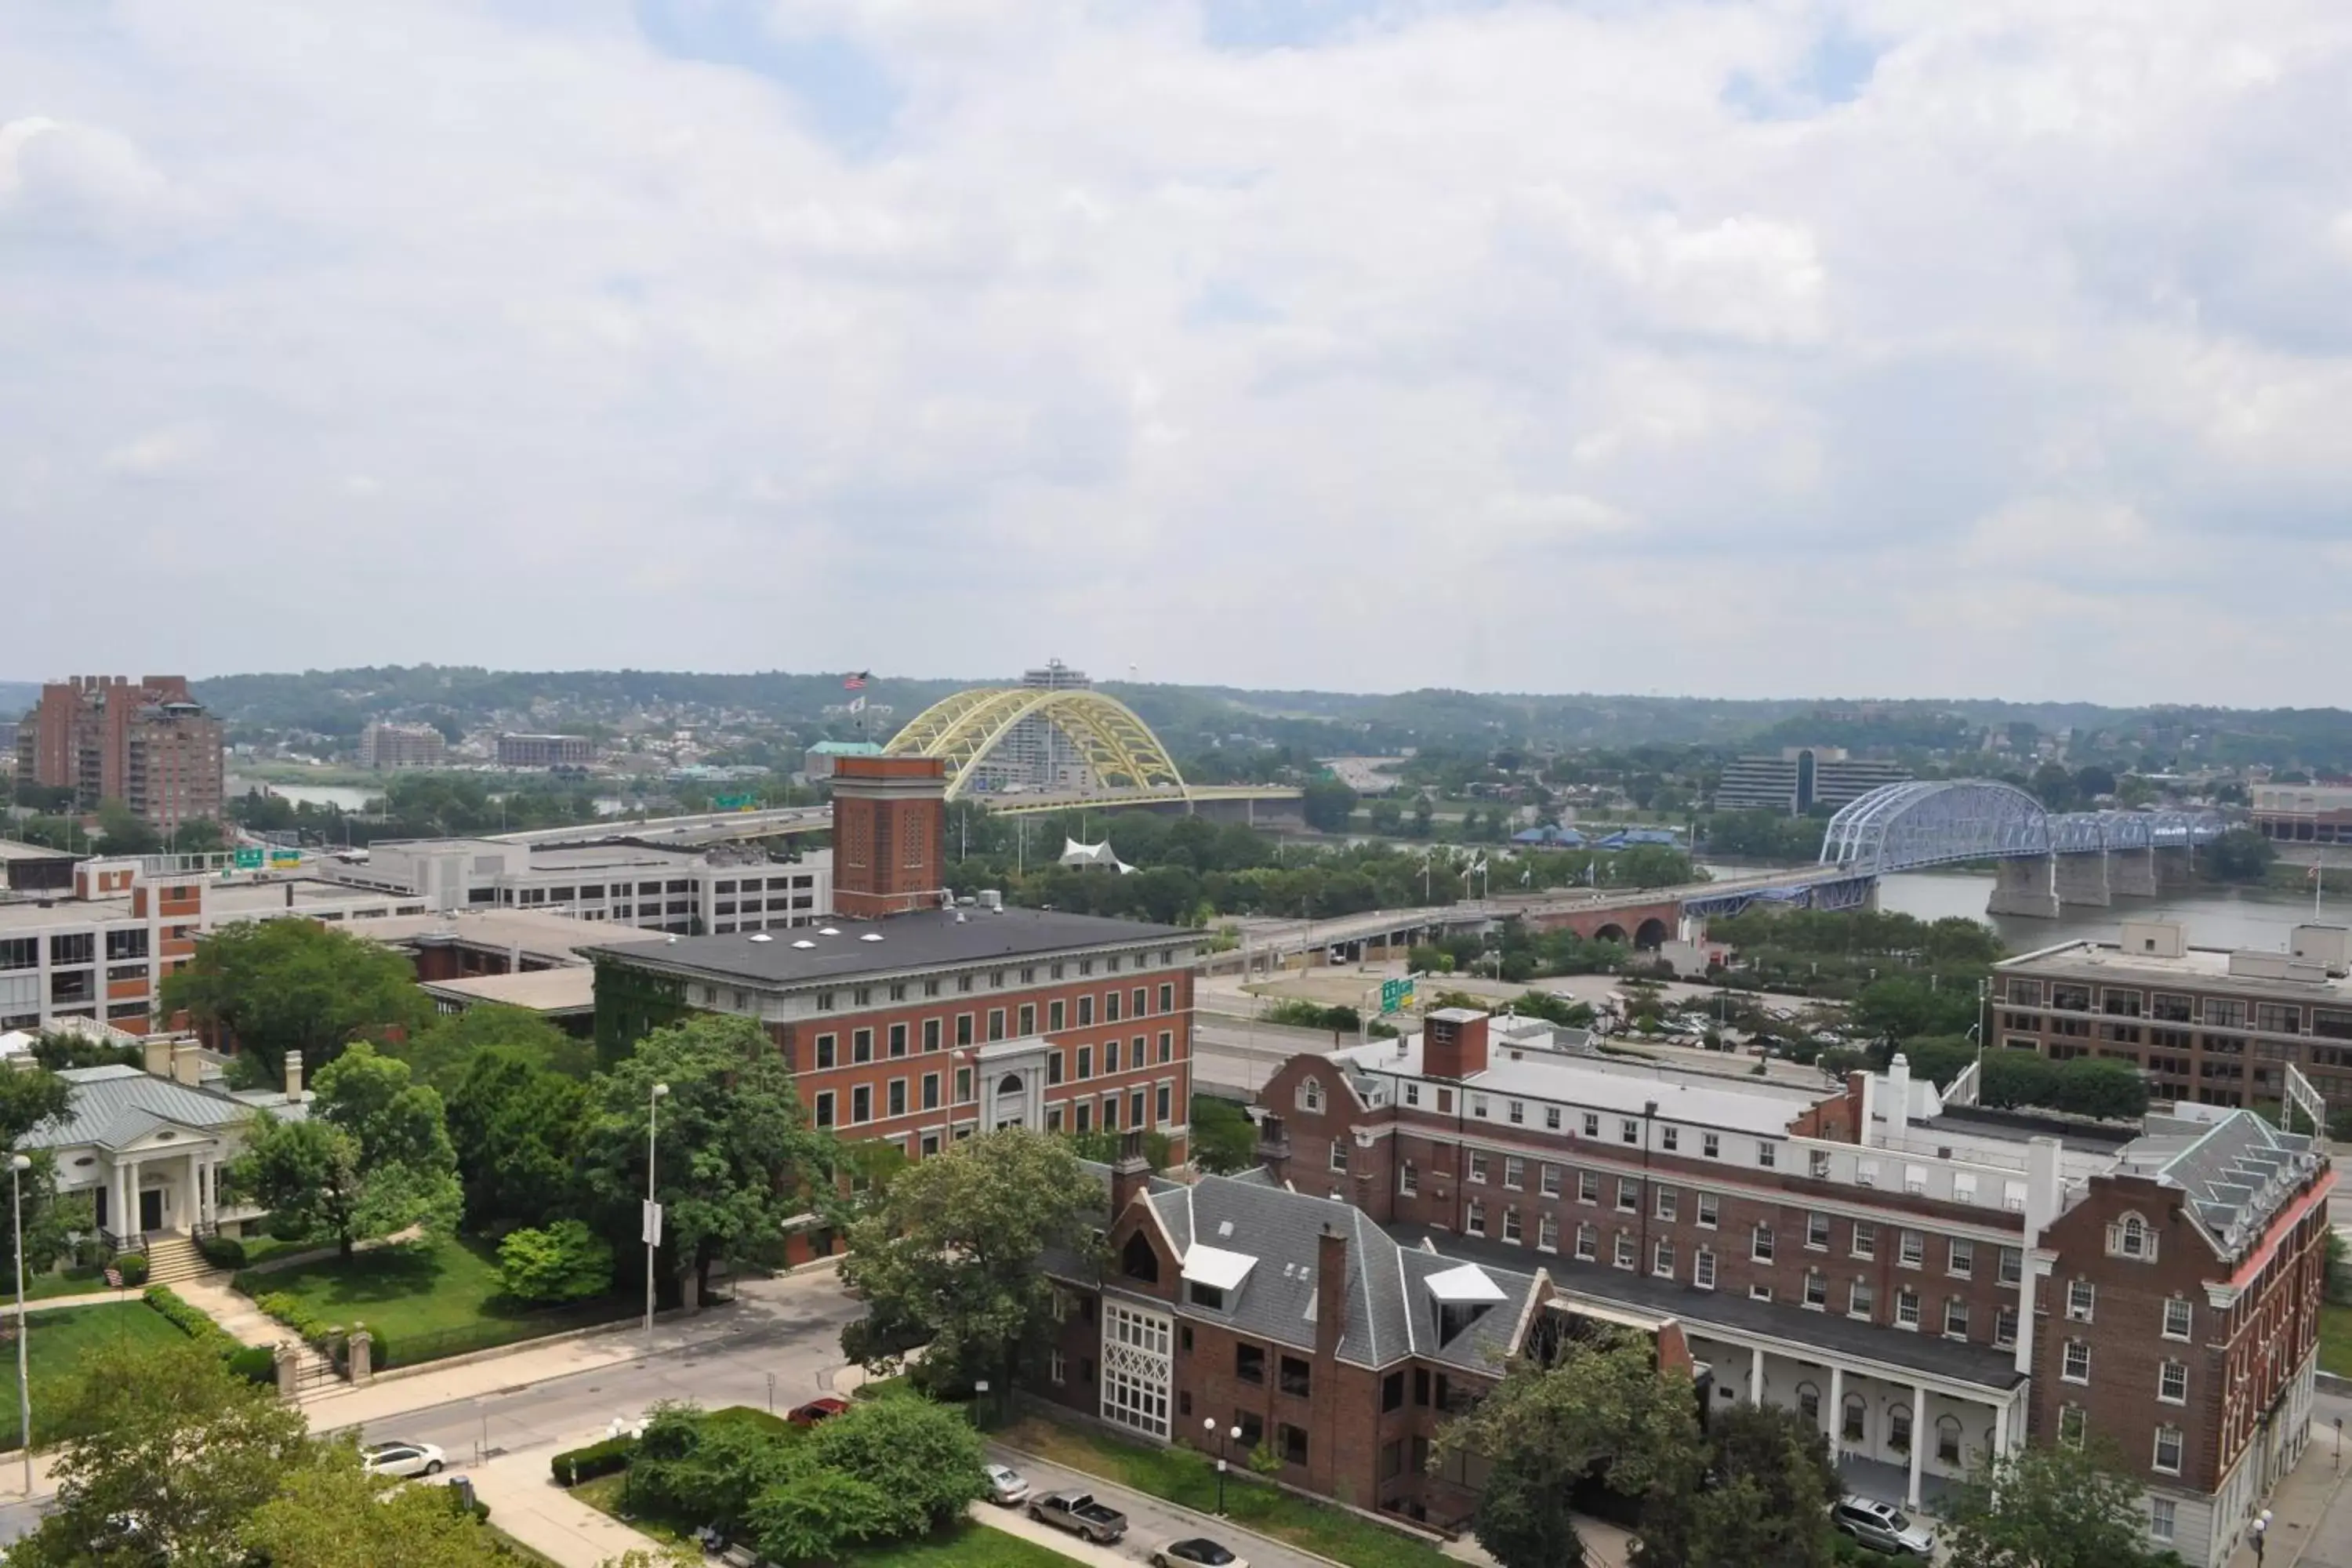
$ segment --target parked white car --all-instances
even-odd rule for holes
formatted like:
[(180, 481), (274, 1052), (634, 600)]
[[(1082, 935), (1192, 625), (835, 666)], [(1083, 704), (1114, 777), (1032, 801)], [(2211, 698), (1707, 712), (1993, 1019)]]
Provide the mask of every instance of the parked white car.
[(438, 1447), (428, 1443), (400, 1441), (390, 1441), (373, 1445), (362, 1451), (363, 1468), (370, 1474), (404, 1478), (437, 1475), (446, 1467), (446, 1453)]
[(1026, 1500), (1032, 1490), (1030, 1483), (1015, 1470), (1000, 1464), (990, 1464), (983, 1468), (991, 1500), (1002, 1506), (1015, 1506)]

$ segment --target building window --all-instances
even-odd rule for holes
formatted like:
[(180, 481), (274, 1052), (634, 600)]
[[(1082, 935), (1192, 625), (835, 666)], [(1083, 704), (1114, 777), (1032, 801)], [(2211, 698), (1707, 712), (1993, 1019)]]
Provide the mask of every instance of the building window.
[(821, 1127), (831, 1127), (835, 1122), (835, 1096), (834, 1091), (826, 1090), (816, 1094), (814, 1098), (814, 1125)]
[(1065, 1353), (1060, 1349), (1053, 1349), (1050, 1352), (1050, 1378), (1053, 1384), (1063, 1386), (1066, 1382), (1067, 1364)]
[(1524, 1161), (1518, 1156), (1507, 1156), (1505, 1161), (1504, 1178), (1503, 1184), (1507, 1189), (1520, 1190), (1524, 1185)]
[(1948, 1415), (1938, 1417), (1937, 1424), (1937, 1454), (1939, 1461), (1958, 1466), (1962, 1460), (1962, 1441), (1960, 1423), (1957, 1417)]
[(1897, 1453), (1909, 1454), (1912, 1443), (1912, 1412), (1908, 1403), (1898, 1402), (1890, 1408), (1888, 1414), (1888, 1447)]
[(1678, 1151), (1679, 1129), (1670, 1125), (1661, 1130), (1661, 1146), (1666, 1152)]
[(1421, 1086), (1416, 1082), (1408, 1082), (1404, 1087), (1403, 1094), (1404, 1103), (1408, 1106), (1417, 1107), (1421, 1101)]
[(1716, 1256), (1710, 1248), (1701, 1247), (1696, 1251), (1693, 1281), (1696, 1289), (1714, 1289), (1716, 1282)]
[(1168, 1318), (1107, 1300), (1103, 1310), (1102, 1342), (1104, 1350), (1101, 1414), (1106, 1418), (1162, 1439), (1169, 1436), (1169, 1389), (1171, 1379), (1171, 1321)]
[(1717, 1224), (1719, 1200), (1716, 1194), (1702, 1193), (1697, 1195), (1696, 1222), (1701, 1228), (1716, 1229)]
[(2087, 1426), (2086, 1410), (2082, 1406), (2072, 1404), (2062, 1405), (2059, 1415), (2058, 1436), (2062, 1443), (2076, 1448), (2082, 1447), (2085, 1440)]
[(1966, 1240), (1953, 1239), (1948, 1244), (1948, 1272), (1954, 1278), (1968, 1279), (1973, 1278), (1973, 1243)]
[(1253, 1384), (1263, 1385), (1265, 1379), (1266, 1352), (1265, 1347), (1238, 1342), (1235, 1347), (1235, 1375), (1237, 1380)]
[(1769, 1141), (1759, 1141), (1757, 1164), (1762, 1168), (1775, 1168), (1777, 1156), (1775, 1144)]
[(1076, 1047), (1076, 1078), (1080, 1080), (1091, 1079), (1093, 1074), (1093, 1048), (1089, 1046)]
[(2001, 1247), (1997, 1278), (2000, 1284), (2006, 1286), (2016, 1286), (2021, 1281), (2022, 1259), (2021, 1248)]
[(940, 1077), (937, 1072), (924, 1074), (921, 1082), (921, 1103), (924, 1110), (933, 1110), (939, 1108), (940, 1100)]
[(1547, 1251), (1556, 1251), (1559, 1238), (1559, 1223), (1556, 1217), (1548, 1214), (1539, 1215), (1538, 1245), (1539, 1249)]
[(1617, 1268), (1631, 1270), (1636, 1266), (1636, 1241), (1630, 1233), (1620, 1231), (1615, 1236), (1613, 1262)]
[(1509, 1100), (1507, 1104), (1507, 1119), (1512, 1125), (1519, 1125), (1524, 1123), (1524, 1101), (1517, 1100)]
[(1720, 1141), (1718, 1133), (1706, 1132), (1702, 1134), (1702, 1155), (1709, 1159), (1717, 1159), (1720, 1157)]
[(1545, 1123), (1548, 1131), (1559, 1131), (1561, 1128), (1561, 1110), (1558, 1106), (1545, 1108)]
[(1322, 1087), (1319, 1080), (1310, 1077), (1302, 1082), (1296, 1093), (1296, 1103), (1300, 1111), (1319, 1114), (1322, 1109), (1323, 1100)]
[(1841, 1422), (1841, 1433), (1843, 1440), (1858, 1443), (1864, 1441), (1866, 1424), (1866, 1402), (1859, 1394), (1848, 1394), (1844, 1400)]
[(1898, 1262), (1901, 1267), (1915, 1268), (1922, 1267), (1924, 1260), (1924, 1237), (1920, 1232), (1906, 1229), (1900, 1231)]
[(1654, 1243), (1653, 1273), (1659, 1277), (1670, 1279), (1674, 1277), (1675, 1268), (1675, 1247), (1671, 1240), (1660, 1239)]
[(1678, 1218), (1678, 1191), (1663, 1187), (1656, 1190), (1654, 1204), (1654, 1216), (1660, 1221), (1673, 1223)]
[(2162, 1402), (2173, 1404), (2186, 1404), (2188, 1370), (2185, 1363), (2168, 1360), (2160, 1364), (2158, 1398)]
[(1598, 1138), (1600, 1130), (1600, 1119), (1597, 1113), (1587, 1112), (1582, 1115), (1582, 1131), (1584, 1136)]
[(1328, 1156), (1328, 1170), (1339, 1173), (1345, 1173), (1349, 1168), (1349, 1157), (1346, 1139), (1335, 1138), (1330, 1142)]
[(2156, 1430), (2152, 1468), (2160, 1474), (2178, 1475), (2181, 1472), (2184, 1440), (2182, 1429), (2172, 1426), (2160, 1426)]
[(2010, 1347), (2015, 1344), (2019, 1321), (2018, 1308), (2013, 1304), (2003, 1304), (1997, 1310), (1993, 1341), (1997, 1347)]
[(2166, 1338), (2189, 1340), (2192, 1332), (2193, 1309), (2189, 1300), (2175, 1298), (2164, 1303), (2162, 1333)]
[(1595, 1261), (1597, 1255), (1597, 1234), (1594, 1227), (1589, 1224), (1580, 1223), (1576, 1230), (1575, 1257), (1581, 1261)]
[(904, 1116), (908, 1107), (908, 1080), (902, 1077), (889, 1080), (887, 1088), (888, 1114), (893, 1117)]
[(1969, 1308), (1966, 1300), (1958, 1296), (1948, 1297), (1944, 1324), (1944, 1332), (1948, 1337), (1966, 1339), (1969, 1325)]
[(2151, 1497), (2149, 1500), (2149, 1516), (2148, 1533), (2153, 1541), (2168, 1545), (2174, 1541), (2176, 1530), (2176, 1503), (2171, 1500)]
[(1877, 1228), (1874, 1223), (1856, 1221), (1853, 1226), (1850, 1252), (1853, 1258), (1866, 1260), (1874, 1258)]
[(2069, 1282), (2065, 1316), (2069, 1321), (2086, 1323), (2094, 1321), (2095, 1294), (2095, 1287), (2093, 1281), (2076, 1278)]
[(1809, 1383), (1799, 1385), (1798, 1395), (1799, 1408), (1801, 1415), (1809, 1425), (1818, 1426), (1820, 1419), (1820, 1393), (1817, 1387)]
[(874, 1036), (872, 1028), (862, 1028), (853, 1031), (852, 1043), (852, 1062), (860, 1064), (872, 1061), (873, 1056)]
[(1870, 1282), (1857, 1279), (1850, 1286), (1849, 1316), (1867, 1321), (1874, 1317), (1874, 1288)]
[(1596, 1172), (1586, 1170), (1578, 1173), (1579, 1200), (1581, 1204), (1597, 1205), (1600, 1193), (1599, 1176)]
[(926, 1052), (934, 1052), (941, 1047), (941, 1021), (935, 1016), (922, 1021), (922, 1049)]
[(2139, 1215), (2126, 1215), (2119, 1223), (2107, 1226), (2108, 1249), (2111, 1255), (2137, 1261), (2154, 1261), (2157, 1250), (2155, 1236)]
[(1751, 1260), (1768, 1264), (1773, 1260), (1774, 1246), (1773, 1233), (1769, 1226), (1759, 1224), (1754, 1227), (1751, 1241)]
[(1028, 1037), (1036, 1034), (1035, 1024), (1036, 1010), (1034, 1004), (1024, 1004), (1017, 1010), (1016, 1034), (1022, 1037)]
[(832, 1068), (835, 1064), (836, 1037), (832, 1034), (820, 1034), (814, 1038), (814, 1067), (819, 1070)]
[(1278, 1390), (1285, 1394), (1302, 1398), (1310, 1396), (1311, 1378), (1309, 1363), (1304, 1359), (1286, 1354), (1278, 1357)]
[(853, 1124), (863, 1123), (871, 1120), (871, 1087), (862, 1085), (852, 1088), (851, 1121)]
[(1055, 999), (1047, 1002), (1047, 1033), (1061, 1032), (1066, 1026), (1066, 1005), (1062, 999)]
[(1485, 1211), (1482, 1200), (1473, 1199), (1468, 1203), (1465, 1227), (1466, 1234), (1475, 1237), (1484, 1237), (1486, 1233)]
[(1406, 1160), (1401, 1166), (1399, 1179), (1399, 1190), (1402, 1194), (1409, 1196), (1417, 1194), (1418, 1187), (1417, 1167), (1413, 1161)]
[(1816, 1310), (1825, 1310), (1827, 1296), (1826, 1279), (1816, 1269), (1808, 1271), (1804, 1277), (1802, 1300), (1804, 1306)]
[(1920, 1300), (1917, 1291), (1908, 1289), (1898, 1289), (1895, 1305), (1895, 1322), (1898, 1327), (1915, 1330), (1918, 1327), (1920, 1317)]
[(1488, 1180), (1487, 1157), (1484, 1152), (1473, 1150), (1467, 1152), (1467, 1180), (1473, 1184), (1485, 1184)]
[(1824, 1250), (1829, 1246), (1831, 1230), (1830, 1217), (1824, 1213), (1809, 1213), (1807, 1220), (1806, 1246), (1809, 1249)]
[(1522, 1237), (1520, 1215), (1517, 1206), (1507, 1205), (1502, 1214), (1502, 1224), (1501, 1239), (1506, 1242), (1516, 1245), (1521, 1242)]
[(1639, 1142), (1640, 1123), (1631, 1119), (1621, 1119), (1621, 1142), (1631, 1145)]
[(2072, 1383), (2087, 1384), (2089, 1378), (2090, 1351), (2087, 1342), (2077, 1339), (2065, 1341), (2063, 1352), (2062, 1380)]
[(1635, 1179), (1620, 1177), (1618, 1184), (1616, 1198), (1616, 1207), (1619, 1212), (1633, 1213), (1638, 1211), (1639, 1184)]
[(1547, 1163), (1540, 1166), (1539, 1184), (1541, 1194), (1548, 1197), (1559, 1197), (1560, 1191), (1560, 1171), (1559, 1167)]
[(1773, 1299), (1774, 1294), (1772, 1287), (1768, 1284), (1759, 1283), (1751, 1283), (1748, 1289), (1748, 1299), (1755, 1301), (1770, 1302)]
[(1307, 1463), (1308, 1447), (1308, 1436), (1305, 1429), (1297, 1426), (1286, 1423), (1279, 1426), (1282, 1457), (1286, 1463), (1302, 1466)]
[(1076, 999), (1076, 1023), (1079, 1027), (1090, 1026), (1094, 1021), (1094, 1003), (1091, 995), (1082, 995)]

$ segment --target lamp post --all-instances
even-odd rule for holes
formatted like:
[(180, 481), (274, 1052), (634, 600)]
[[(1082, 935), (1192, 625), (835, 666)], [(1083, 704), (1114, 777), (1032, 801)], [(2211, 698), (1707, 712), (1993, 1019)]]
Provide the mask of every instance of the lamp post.
[(667, 1083), (656, 1082), (650, 1087), (648, 1110), (648, 1160), (647, 1186), (643, 1226), (646, 1254), (645, 1331), (649, 1351), (651, 1347), (655, 1325), (656, 1255), (661, 1237), (661, 1213), (656, 1198), (656, 1143), (658, 1102), (670, 1092)]
[(32, 1165), (29, 1157), (16, 1152), (10, 1159), (13, 1196), (19, 1398), (25, 1493), (28, 1502), (34, 1495), (31, 1454), (31, 1419), (22, 1235), (21, 1175)]
[(2272, 1510), (2265, 1509), (2257, 1515), (2250, 1527), (2256, 1555), (2258, 1568), (2263, 1562), (2267, 1531), (2273, 1517)]
[(1216, 1516), (1223, 1519), (1225, 1514), (1224, 1489), (1226, 1474), (1229, 1467), (1227, 1442), (1240, 1440), (1243, 1435), (1241, 1427), (1237, 1424), (1221, 1432), (1216, 1417), (1211, 1416), (1203, 1418), (1203, 1429), (1218, 1443), (1219, 1453), (1216, 1464), (1218, 1485)]

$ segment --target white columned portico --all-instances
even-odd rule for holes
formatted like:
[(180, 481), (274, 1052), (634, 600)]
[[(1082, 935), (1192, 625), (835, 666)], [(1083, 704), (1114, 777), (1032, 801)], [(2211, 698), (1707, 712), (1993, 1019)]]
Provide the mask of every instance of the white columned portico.
[(1921, 1507), (1923, 1455), (1927, 1439), (1926, 1428), (1926, 1390), (1924, 1384), (1915, 1384), (1909, 1447), (1906, 1506), (1915, 1511)]
[(1842, 1364), (1832, 1361), (1831, 1367), (1831, 1388), (1826, 1415), (1827, 1428), (1833, 1461), (1843, 1439), (1843, 1416), (1844, 1376)]

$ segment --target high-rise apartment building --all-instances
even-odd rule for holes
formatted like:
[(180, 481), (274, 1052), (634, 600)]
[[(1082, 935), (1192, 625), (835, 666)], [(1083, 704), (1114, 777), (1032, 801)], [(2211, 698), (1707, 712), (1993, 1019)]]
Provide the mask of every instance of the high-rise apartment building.
[(570, 735), (505, 733), (497, 738), (496, 758), (500, 766), (524, 768), (586, 767), (595, 760), (595, 744), (589, 737)]
[(1803, 816), (1816, 805), (1836, 808), (1885, 784), (1907, 782), (1913, 776), (1897, 763), (1851, 758), (1843, 751), (1827, 748), (1791, 747), (1778, 756), (1742, 756), (1726, 765), (1713, 800), (1717, 810), (1768, 810), (1790, 816)]
[(48, 787), (73, 789), (78, 808), (91, 811), (103, 800), (119, 800), (155, 827), (168, 830), (190, 820), (220, 818), (223, 809), (223, 740), (221, 724), (194, 701), (185, 677), (142, 676), (137, 683), (119, 677), (80, 677), (45, 685), (39, 701), (18, 728), (19, 774)]
[(359, 748), (360, 766), (374, 770), (443, 766), (446, 760), (446, 739), (431, 724), (407, 724), (376, 721), (369, 723), (362, 733)]
[[(1018, 721), (988, 755), (974, 762), (973, 785), (982, 790), (1002, 791), (1010, 788), (1040, 792), (1083, 791), (1094, 783), (1085, 753), (1074, 745), (1048, 716), (1034, 714)], [(1024, 689), (1045, 691), (1092, 689), (1089, 676), (1055, 658), (1044, 667), (1024, 671), (1020, 685)]]

